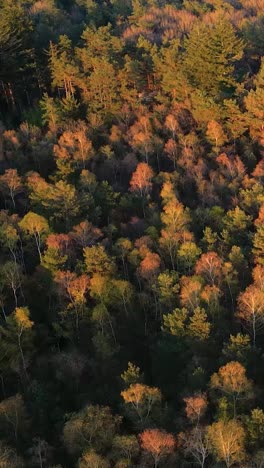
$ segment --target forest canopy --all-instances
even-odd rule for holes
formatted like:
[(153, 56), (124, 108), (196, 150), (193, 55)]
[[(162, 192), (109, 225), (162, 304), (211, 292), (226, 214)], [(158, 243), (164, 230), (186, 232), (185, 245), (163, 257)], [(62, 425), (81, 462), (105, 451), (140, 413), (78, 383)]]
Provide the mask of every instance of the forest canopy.
[(264, 41), (264, 1), (258, 0), (41, 0), (0, 0), (0, 455), (0, 468), (44, 468), (215, 467), (260, 468), (264, 466)]

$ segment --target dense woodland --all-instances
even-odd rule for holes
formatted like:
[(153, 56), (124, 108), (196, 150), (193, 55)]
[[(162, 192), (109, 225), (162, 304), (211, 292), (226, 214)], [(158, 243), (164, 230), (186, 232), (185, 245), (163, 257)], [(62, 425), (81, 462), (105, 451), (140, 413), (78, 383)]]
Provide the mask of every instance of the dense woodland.
[(264, 69), (264, 0), (0, 0), (0, 399), (0, 468), (35, 468), (221, 467), (264, 468)]

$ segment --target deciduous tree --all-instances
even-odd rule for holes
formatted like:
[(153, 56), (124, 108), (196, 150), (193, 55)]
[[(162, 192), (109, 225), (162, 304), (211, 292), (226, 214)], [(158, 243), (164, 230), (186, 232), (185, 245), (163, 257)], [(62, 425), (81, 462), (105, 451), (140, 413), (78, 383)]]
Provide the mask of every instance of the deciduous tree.
[(16, 207), (15, 198), (17, 194), (21, 193), (23, 189), (22, 180), (20, 176), (18, 174), (16, 169), (7, 169), (4, 174), (0, 177), (0, 190), (5, 195), (3, 196), (8, 195), (11, 199), (13, 206), (14, 210)]
[(19, 224), (22, 230), (34, 238), (37, 248), (39, 256), (40, 263), (42, 259), (42, 255), (41, 250), (43, 239), (48, 233), (49, 229), (48, 221), (44, 217), (37, 214), (33, 212), (28, 212), (20, 222)]
[(256, 338), (257, 334), (261, 333), (263, 329), (264, 325), (264, 292), (253, 284), (252, 284), (243, 292), (239, 294), (238, 301), (238, 310), (236, 314), (237, 318), (241, 321), (243, 325), (246, 329), (252, 336), (253, 342), (254, 347), (256, 343)]
[(195, 421), (198, 425), (202, 416), (203, 416), (207, 408), (208, 404), (208, 402), (206, 394), (196, 394), (193, 396), (183, 398), (186, 406), (185, 407), (186, 417), (192, 421)]
[(79, 412), (72, 415), (66, 423), (65, 423), (63, 431), (63, 439), (68, 452), (78, 454), (84, 450), (91, 448), (100, 452), (110, 448), (114, 437), (121, 421), (121, 417), (113, 415), (109, 407), (88, 405)]
[(211, 378), (211, 387), (219, 390), (230, 397), (233, 402), (234, 418), (236, 415), (236, 408), (238, 400), (245, 399), (251, 396), (252, 392), (252, 383), (246, 376), (246, 368), (238, 362), (232, 361), (223, 366), (219, 369), (218, 373), (214, 373)]
[(8, 438), (15, 441), (17, 443), (19, 437), (23, 437), (24, 430), (28, 427), (29, 423), (28, 417), (23, 399), (19, 393), (13, 396), (1, 401), (0, 406), (0, 422), (2, 433)]
[(157, 468), (160, 462), (163, 458), (167, 457), (172, 454), (175, 448), (175, 440), (173, 435), (161, 430), (157, 429), (148, 429), (139, 435), (140, 438), (141, 446), (143, 450), (150, 454), (153, 459), (155, 468)]
[(151, 167), (146, 163), (139, 163), (135, 171), (132, 175), (132, 177), (130, 181), (130, 190), (139, 194), (142, 198), (146, 196), (150, 191), (152, 187), (152, 183), (151, 181), (154, 175), (154, 173)]
[(140, 425), (145, 424), (150, 416), (154, 406), (160, 404), (162, 398), (161, 393), (159, 389), (155, 387), (151, 387), (138, 383), (134, 384), (131, 384), (128, 389), (121, 392), (121, 395), (124, 401), (128, 406), (128, 408), (134, 412), (139, 420)]
[(223, 263), (221, 259), (216, 252), (209, 252), (201, 255), (200, 259), (197, 261), (195, 271), (197, 275), (201, 275), (208, 283), (213, 285), (218, 284), (221, 280), (223, 272), (222, 273)]
[(243, 462), (245, 458), (245, 432), (243, 427), (240, 422), (236, 420), (225, 421), (221, 421), (214, 423), (208, 427), (208, 435), (210, 446), (210, 451), (215, 455), (216, 459), (225, 463), (227, 468), (229, 468), (237, 463)]

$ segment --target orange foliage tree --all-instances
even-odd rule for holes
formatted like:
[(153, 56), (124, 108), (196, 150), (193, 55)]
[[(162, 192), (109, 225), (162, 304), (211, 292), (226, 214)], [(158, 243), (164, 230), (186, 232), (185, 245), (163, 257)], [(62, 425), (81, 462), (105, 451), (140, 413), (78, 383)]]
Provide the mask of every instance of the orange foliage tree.
[(186, 405), (185, 410), (187, 416), (191, 421), (195, 421), (199, 423), (200, 419), (204, 414), (207, 408), (208, 403), (207, 399), (206, 394), (196, 394), (196, 395), (184, 398), (184, 401)]
[(68, 303), (67, 308), (69, 310), (73, 310), (75, 315), (75, 324), (77, 333), (79, 329), (79, 320), (81, 315), (83, 314), (86, 302), (86, 295), (90, 282), (88, 276), (84, 274), (78, 277), (76, 274), (69, 271), (58, 271), (55, 276), (55, 280), (59, 287), (59, 292), (62, 297), (65, 297)]
[(181, 284), (180, 297), (181, 303), (183, 307), (191, 308), (193, 310), (199, 306), (201, 302), (201, 297), (202, 285), (198, 278), (194, 277), (190, 277), (184, 276), (181, 279)]
[(143, 197), (151, 190), (152, 186), (151, 179), (153, 178), (154, 174), (152, 168), (146, 163), (139, 163), (136, 168), (135, 172), (132, 175), (132, 177), (130, 183), (130, 189), (132, 192), (136, 192), (140, 194), (141, 197)]
[(246, 377), (246, 370), (240, 363), (235, 361), (232, 361), (223, 366), (219, 369), (218, 373), (214, 373), (211, 378), (211, 387), (219, 390), (232, 398), (234, 414), (234, 418), (236, 414), (236, 405), (238, 400), (247, 398), (251, 395), (252, 389), (252, 384), (250, 380)]
[(141, 262), (140, 264), (139, 271), (140, 275), (145, 279), (149, 280), (155, 276), (158, 272), (160, 267), (161, 261), (159, 255), (155, 253), (149, 252), (148, 251), (145, 257)]
[(175, 440), (172, 434), (170, 434), (162, 430), (156, 429), (148, 429), (139, 435), (141, 446), (143, 450), (150, 454), (154, 461), (154, 467), (157, 468), (161, 459), (166, 457), (171, 454), (172, 454), (175, 448)]
[(161, 403), (161, 393), (159, 389), (155, 387), (150, 387), (143, 384), (137, 383), (135, 384), (131, 384), (128, 389), (121, 392), (121, 395), (125, 402), (133, 411), (137, 416), (141, 425), (147, 421), (149, 417), (154, 405)]

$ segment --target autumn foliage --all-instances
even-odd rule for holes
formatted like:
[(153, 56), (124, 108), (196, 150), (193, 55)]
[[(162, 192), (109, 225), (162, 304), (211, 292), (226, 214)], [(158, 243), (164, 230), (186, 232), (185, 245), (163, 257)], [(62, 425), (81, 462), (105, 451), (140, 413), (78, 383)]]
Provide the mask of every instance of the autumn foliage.
[(154, 466), (157, 467), (160, 460), (173, 452), (175, 448), (175, 441), (172, 435), (160, 430), (156, 429), (149, 429), (140, 434), (140, 441), (142, 449), (147, 452), (151, 455), (154, 461)]
[(263, 377), (264, 327), (264, 0), (0, 0), (0, 468), (68, 467), (113, 468), (143, 467), (264, 468), (264, 381)]
[(130, 190), (133, 192), (138, 192), (141, 197), (145, 196), (151, 189), (152, 185), (151, 179), (153, 178), (154, 174), (152, 168), (146, 163), (139, 163), (135, 171), (132, 176), (131, 180), (130, 181)]

